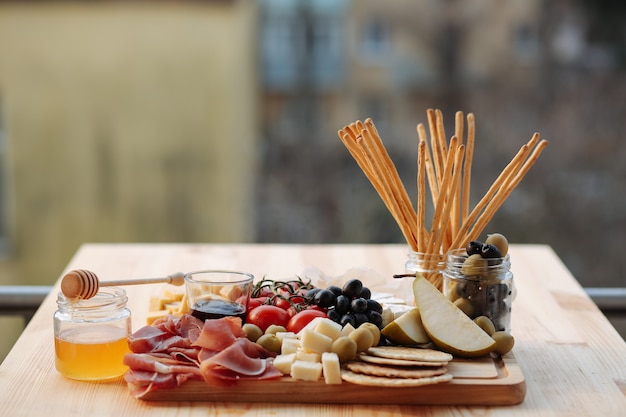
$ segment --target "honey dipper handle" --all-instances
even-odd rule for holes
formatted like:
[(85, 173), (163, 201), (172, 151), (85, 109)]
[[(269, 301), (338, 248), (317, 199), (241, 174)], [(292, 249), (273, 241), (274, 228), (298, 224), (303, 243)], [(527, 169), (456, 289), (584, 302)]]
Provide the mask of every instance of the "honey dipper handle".
[(143, 284), (162, 283), (168, 283), (174, 285), (180, 286), (184, 284), (184, 274), (181, 272), (177, 272), (166, 277), (148, 278), (132, 279), (118, 280), (100, 281), (99, 284), (101, 287), (106, 286), (112, 286), (135, 285)]

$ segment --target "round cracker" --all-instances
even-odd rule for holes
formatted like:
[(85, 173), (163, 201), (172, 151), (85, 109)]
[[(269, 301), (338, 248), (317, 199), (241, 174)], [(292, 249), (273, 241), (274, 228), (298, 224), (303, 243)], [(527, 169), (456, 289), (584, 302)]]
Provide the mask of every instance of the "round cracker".
[(369, 355), (361, 353), (358, 356), (360, 360), (365, 362), (383, 365), (402, 366), (444, 366), (448, 364), (448, 361), (436, 362), (417, 361), (397, 359), (393, 359)]
[(366, 353), (374, 356), (383, 357), (391, 359), (397, 359), (430, 362), (445, 362), (450, 361), (454, 358), (451, 354), (437, 350), (399, 346), (376, 346), (368, 349)]
[(452, 381), (452, 375), (448, 373), (436, 376), (421, 378), (392, 378), (377, 376), (366, 375), (353, 372), (347, 369), (343, 369), (341, 373), (342, 379), (347, 382), (360, 385), (382, 387), (414, 387), (440, 383)]
[(432, 377), (444, 374), (447, 372), (446, 368), (442, 366), (434, 367), (398, 367), (377, 365), (363, 362), (354, 361), (346, 364), (346, 368), (353, 372), (368, 375), (386, 377), (409, 378), (419, 378)]

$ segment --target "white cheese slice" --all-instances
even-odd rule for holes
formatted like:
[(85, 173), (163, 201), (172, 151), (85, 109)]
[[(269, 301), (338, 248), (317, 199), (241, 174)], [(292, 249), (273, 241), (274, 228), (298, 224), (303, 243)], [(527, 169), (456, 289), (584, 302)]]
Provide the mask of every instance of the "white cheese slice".
[(333, 352), (326, 352), (322, 354), (322, 361), (323, 373), (324, 379), (326, 384), (341, 384), (342, 382), (339, 358), (337, 354)]
[(298, 380), (311, 381), (315, 381), (319, 380), (322, 374), (323, 368), (322, 364), (318, 362), (310, 362), (297, 360), (292, 363), (291, 369), (291, 377)]

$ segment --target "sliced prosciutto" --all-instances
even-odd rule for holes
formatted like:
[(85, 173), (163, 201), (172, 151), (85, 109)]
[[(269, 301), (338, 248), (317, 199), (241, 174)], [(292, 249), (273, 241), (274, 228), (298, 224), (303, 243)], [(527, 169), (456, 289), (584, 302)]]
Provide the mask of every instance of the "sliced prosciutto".
[(184, 315), (180, 317), (168, 316), (156, 321), (150, 326), (144, 326), (129, 337), (129, 346), (132, 352), (124, 357), (124, 363), (130, 368), (124, 376), (132, 394), (139, 398), (148, 392), (158, 389), (170, 389), (180, 385), (189, 380), (203, 380), (207, 383), (216, 386), (232, 385), (243, 379), (253, 379), (262, 380), (280, 378), (282, 375), (268, 359), (276, 355), (261, 346), (248, 340), (245, 336), (240, 318), (232, 317), (202, 321), (190, 315)]

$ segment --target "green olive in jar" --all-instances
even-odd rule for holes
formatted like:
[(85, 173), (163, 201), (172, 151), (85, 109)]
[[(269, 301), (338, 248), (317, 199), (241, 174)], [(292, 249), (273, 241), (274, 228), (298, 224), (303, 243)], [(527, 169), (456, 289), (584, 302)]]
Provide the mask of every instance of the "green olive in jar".
[(515, 342), (513, 336), (509, 333), (505, 331), (496, 331), (491, 337), (495, 340), (496, 344), (494, 351), (496, 353), (503, 355), (511, 351), (513, 348)]
[(492, 336), (495, 332), (495, 327), (492, 321), (486, 316), (479, 316), (474, 319), (474, 322), (490, 336)]
[(488, 261), (479, 254), (473, 254), (466, 258), (461, 268), (461, 273), (466, 276), (475, 276), (480, 275), (485, 272), (485, 270), (488, 265)]
[(502, 257), (507, 256), (509, 246), (508, 241), (505, 236), (499, 233), (495, 233), (491, 234), (488, 234), (487, 238), (485, 243), (493, 245), (497, 247)]
[(474, 317), (475, 313), (475, 308), (471, 301), (469, 299), (465, 298), (459, 298), (453, 302), (453, 304), (466, 314), (470, 318)]

